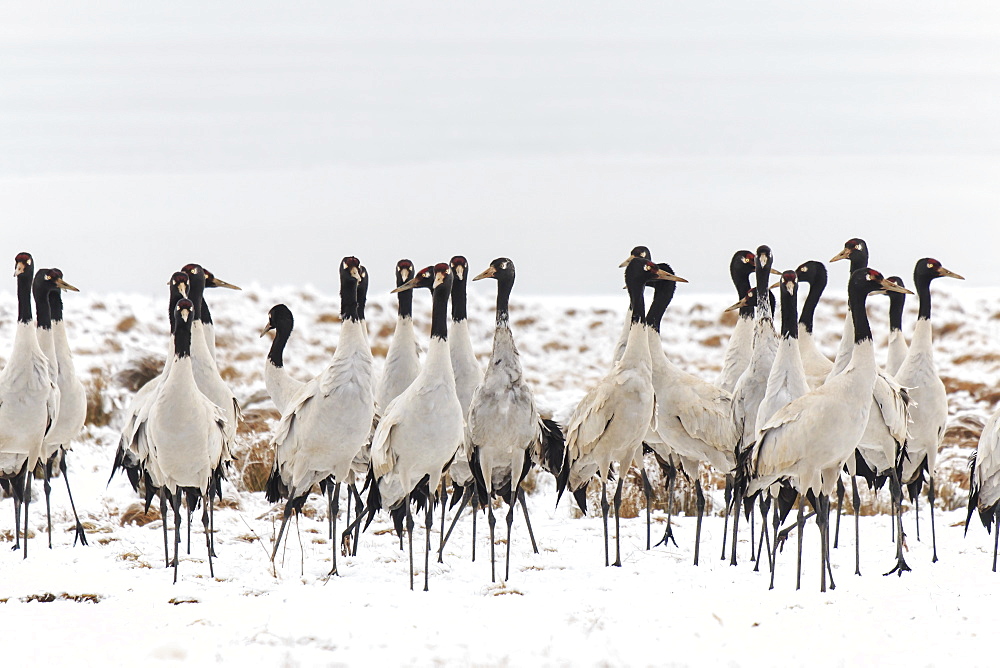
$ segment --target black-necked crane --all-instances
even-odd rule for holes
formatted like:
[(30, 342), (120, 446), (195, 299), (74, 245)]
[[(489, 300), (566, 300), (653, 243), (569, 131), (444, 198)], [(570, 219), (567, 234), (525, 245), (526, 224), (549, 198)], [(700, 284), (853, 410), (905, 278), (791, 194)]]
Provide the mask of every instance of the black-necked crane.
[(516, 504), (520, 499), (529, 533), (531, 528), (521, 483), (534, 462), (560, 462), (564, 457), (564, 444), (559, 426), (550, 420), (541, 418), (536, 407), (532, 390), (525, 380), (509, 321), (509, 299), (515, 279), (515, 268), (511, 259), (502, 257), (494, 260), (486, 270), (472, 279), (494, 278), (497, 282), (496, 319), (491, 355), (483, 381), (474, 393), (469, 412), (467, 445), (472, 451), (466, 453), (478, 482), (480, 501), (488, 510), (490, 531), (491, 577), (495, 582), (494, 515), (490, 499), (508, 490), (506, 565), (505, 580), (509, 580), (512, 523)]
[[(756, 418), (760, 403), (766, 392), (768, 379), (777, 349), (778, 341), (773, 322), (769, 276), (773, 269), (773, 257), (770, 247), (763, 245), (757, 248), (755, 260), (756, 303), (752, 353), (747, 366), (733, 390), (732, 415), (737, 434), (735, 453), (737, 459), (756, 440), (757, 432)], [(733, 529), (730, 565), (736, 565), (737, 539), (739, 520), (739, 511), (733, 514)], [(743, 503), (738, 493), (733, 495), (732, 507), (738, 510)], [(751, 524), (751, 550), (753, 550), (753, 533)]]
[[(655, 417), (655, 428), (651, 428), (645, 439), (650, 448), (666, 461), (675, 460), (689, 477), (694, 479), (698, 514), (695, 541), (694, 564), (698, 565), (699, 560), (701, 528), (705, 503), (699, 472), (699, 462), (705, 462), (726, 475), (735, 467), (734, 450), (736, 433), (731, 414), (732, 397), (730, 393), (679, 368), (666, 357), (660, 335), (661, 320), (673, 297), (677, 281), (657, 278), (652, 283), (654, 295), (647, 313), (648, 334), (652, 368), (652, 382), (656, 406)], [(659, 269), (673, 275), (673, 269), (667, 263), (659, 263)], [(661, 542), (666, 543), (668, 536), (666, 532)]]
[(798, 329), (798, 347), (810, 389), (814, 389), (826, 381), (834, 363), (818, 349), (813, 331), (815, 311), (828, 282), (828, 274), (825, 264), (814, 260), (810, 260), (799, 265), (796, 271), (798, 283), (809, 283), (809, 291), (801, 310)]
[(413, 500), (425, 511), (425, 528), (426, 534), (424, 591), (428, 589), (429, 575), (430, 536), (433, 510), (441, 479), (465, 439), (465, 425), (449, 351), (448, 302), (452, 293), (453, 271), (448, 264), (440, 263), (420, 271), (397, 291), (425, 287), (431, 290), (433, 299), (431, 333), (427, 354), (419, 375), (385, 410), (372, 441), (371, 457), (372, 471), (377, 483), (381, 507), (391, 511), (402, 510), (405, 515), (410, 557), (410, 588), (413, 589), (413, 522), (410, 505)]
[[(902, 490), (898, 473), (898, 464), (906, 457), (910, 399), (908, 390), (881, 369), (877, 369), (873, 393), (873, 402), (865, 432), (858, 446), (856, 456), (846, 461), (846, 471), (851, 476), (853, 505), (855, 509), (855, 538), (859, 540), (860, 495), (857, 490), (857, 476), (863, 476), (870, 489), (879, 489), (888, 478), (894, 508), (898, 518), (902, 511)], [(851, 273), (868, 266), (869, 252), (866, 242), (858, 237), (846, 241), (844, 247), (830, 262), (849, 259)], [(845, 320), (844, 331), (830, 377), (840, 374), (849, 362), (853, 349), (853, 318), (849, 315)], [(900, 556), (893, 572), (901, 573), (910, 569), (902, 558), (901, 548), (903, 536), (897, 537), (897, 552)], [(837, 487), (838, 503), (838, 519), (834, 545), (838, 545), (840, 511), (845, 490), (841, 482)], [(856, 574), (860, 576), (860, 551), (856, 545)]]
[[(905, 294), (893, 292), (889, 293), (890, 303), (889, 311), (890, 329), (888, 340), (887, 353), (885, 369), (891, 375), (895, 376), (907, 355), (908, 351), (908, 345), (902, 330), (902, 318), (905, 305)], [(898, 285), (905, 287), (903, 280), (898, 275), (887, 278)]]
[[(749, 363), (753, 348), (754, 321), (755, 303), (750, 303), (739, 310), (738, 317), (725, 352), (722, 370), (715, 383), (719, 387), (731, 394), (737, 382)], [(747, 250), (739, 250), (734, 253), (730, 263), (730, 275), (738, 296), (737, 300), (742, 300), (751, 288), (750, 278), (755, 272), (755, 254)]]
[(180, 512), (182, 497), (186, 500), (189, 518), (198, 498), (203, 505), (202, 520), (205, 533), (210, 575), (214, 577), (213, 550), (209, 518), (217, 472), (222, 464), (225, 447), (225, 415), (217, 405), (202, 393), (196, 384), (192, 357), (193, 323), (200, 322), (196, 305), (191, 300), (181, 299), (176, 303), (173, 330), (174, 358), (150, 404), (148, 416), (140, 428), (149, 448), (149, 457), (158, 480), (165, 540), (167, 528), (167, 500), (169, 496), (175, 519), (174, 548), (174, 583), (178, 577), (181, 516)]
[(654, 277), (678, 281), (685, 281), (661, 269), (647, 259), (631, 258), (625, 272), (625, 284), (630, 297), (631, 325), (624, 353), (604, 378), (582, 398), (570, 418), (566, 431), (566, 450), (569, 469), (568, 487), (574, 494), (582, 510), (586, 508), (586, 487), (595, 474), (600, 477), (602, 488), (602, 515), (604, 530), (605, 566), (609, 565), (607, 481), (616, 463), (618, 479), (614, 500), (616, 527), (616, 557), (614, 565), (620, 566), (620, 516), (621, 496), (624, 479), (632, 465), (640, 461), (643, 441), (654, 419), (654, 396), (652, 382), (652, 371), (643, 292), (646, 283)]
[(932, 562), (937, 561), (934, 515), (935, 488), (934, 484), (937, 454), (943, 440), (948, 414), (948, 405), (946, 389), (938, 374), (933, 355), (933, 335), (931, 323), (931, 282), (937, 278), (948, 277), (964, 280), (961, 276), (943, 267), (937, 259), (923, 258), (916, 262), (914, 273), (914, 288), (918, 296), (919, 310), (908, 352), (896, 375), (897, 382), (908, 388), (912, 402), (909, 412), (912, 423), (908, 430), (907, 457), (902, 463), (902, 481), (908, 488), (912, 500), (916, 501), (924, 482), (928, 483), (928, 502), (930, 507), (933, 553)]
[[(281, 526), (272, 551), (272, 562), (276, 557), (289, 517), (302, 507), (313, 485), (323, 481), (330, 513), (331, 535), (335, 535), (340, 485), (349, 479), (353, 461), (368, 441), (374, 416), (373, 358), (357, 309), (358, 285), (361, 279), (359, 261), (354, 257), (345, 257), (339, 265), (342, 328), (337, 347), (328, 368), (305, 384), (283, 414), (272, 439), (275, 450), (274, 466), (267, 484), (267, 499), (273, 503), (286, 496)], [(331, 575), (337, 573), (337, 542), (333, 543)]]
[(277, 304), (268, 311), (268, 322), (261, 332), (260, 337), (273, 330), (275, 334), (265, 362), (264, 374), (264, 383), (270, 397), (280, 413), (284, 413), (294, 396), (301, 390), (305, 383), (292, 377), (284, 367), (284, 351), (294, 327), (294, 318), (290, 309), (284, 304)]
[[(139, 427), (146, 419), (150, 405), (159, 389), (160, 384), (172, 365), (175, 356), (172, 343), (160, 374), (148, 381), (137, 391), (130, 404), (122, 430), (109, 481), (113, 478), (116, 472), (120, 469), (125, 473), (133, 489), (137, 492), (143, 487), (147, 511), (152, 500), (158, 493), (159, 482), (154, 479), (148, 463), (149, 453), (145, 438), (140, 438)], [(187, 299), (191, 280), (185, 272), (175, 272), (168, 282), (169, 291), (168, 320), (171, 332), (173, 331), (176, 305), (182, 298)], [(169, 562), (169, 554), (164, 558)]]
[[(57, 460), (63, 461), (61, 467), (65, 476), (65, 465), (64, 460), (66, 447), (82, 430), (86, 415), (86, 394), (81, 382), (75, 377), (62, 318), (61, 290), (79, 291), (63, 280), (62, 272), (56, 269), (38, 269), (33, 284), (33, 290), (36, 306), (36, 328), (39, 344), (49, 361), (50, 377), (54, 383), (57, 408), (55, 417), (46, 434), (43, 445), (42, 460), (44, 467), (44, 480), (48, 541), (51, 550), (52, 543), (51, 496), (51, 482), (52, 470)], [(76, 513), (70, 490), (69, 494), (76, 519), (76, 532), (74, 544), (79, 540), (86, 546), (85, 533)], [(53, 299), (58, 300), (60, 332), (57, 336), (53, 309)], [(60, 347), (63, 351), (60, 361)], [(69, 491), (68, 478), (66, 482)]]
[[(85, 424), (87, 409), (87, 397), (85, 387), (76, 375), (74, 362), (68, 339), (63, 306), (62, 291), (79, 291), (64, 282), (60, 289), (50, 292), (49, 298), (58, 371), (57, 376), (57, 384), (60, 389), (60, 412), (58, 422), (58, 429), (61, 433), (50, 436), (60, 444), (59, 455), (59, 468), (65, 482), (76, 526), (74, 540), (74, 547), (78, 540), (83, 546), (88, 545), (84, 528), (79, 519), (68, 478), (66, 456), (72, 440), (79, 436)], [(64, 280), (63, 272), (56, 267), (50, 270), (57, 279)], [(51, 478), (51, 471), (46, 469), (46, 477)], [(53, 464), (50, 460), (47, 465), (49, 470)], [(57, 431), (54, 426), (49, 435)]]
[[(829, 496), (835, 487), (844, 464), (853, 454), (863, 434), (872, 405), (870, 396), (877, 375), (871, 331), (865, 309), (867, 295), (880, 290), (903, 290), (872, 269), (864, 268), (854, 272), (849, 283), (848, 296), (853, 323), (854, 341), (851, 359), (844, 371), (816, 389), (796, 399), (773, 415), (759, 430), (760, 436), (742, 461), (741, 474), (749, 478), (747, 493), (752, 494), (781, 481), (787, 481), (799, 494), (806, 495), (815, 506), (821, 541), (821, 591), (826, 591), (829, 562)], [(773, 575), (777, 550), (772, 553), (771, 567)]]
[(13, 346), (8, 362), (0, 373), (0, 474), (3, 486), (11, 491), (15, 501), (15, 549), (20, 546), (19, 538), (21, 526), (20, 507), (24, 506), (24, 558), (27, 558), (29, 507), (32, 471), (42, 457), (44, 437), (56, 415), (57, 407), (54, 403), (54, 384), (50, 375), (48, 359), (38, 344), (31, 307), (34, 261), (29, 253), (18, 253), (15, 258), (15, 276), (17, 283), (18, 314)]
[[(613, 350), (612, 361), (612, 366), (618, 362), (622, 355), (626, 346), (632, 322), (631, 319), (631, 306), (628, 307), (625, 316), (620, 334)], [(635, 258), (651, 261), (651, 253), (648, 247), (640, 245), (634, 247), (627, 258), (619, 264), (619, 268), (625, 268)]]

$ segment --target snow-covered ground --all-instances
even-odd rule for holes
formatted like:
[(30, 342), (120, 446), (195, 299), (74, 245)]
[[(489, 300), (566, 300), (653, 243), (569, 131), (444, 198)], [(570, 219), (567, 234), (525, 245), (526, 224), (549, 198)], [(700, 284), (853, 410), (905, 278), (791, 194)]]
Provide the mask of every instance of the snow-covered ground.
[[(747, 533), (740, 544), (741, 565), (720, 561), (722, 517), (706, 517), (701, 566), (692, 566), (694, 517), (677, 517), (677, 546), (646, 551), (643, 516), (622, 520), (623, 568), (604, 568), (600, 517), (578, 518), (566, 498), (556, 509), (553, 481), (542, 474), (528, 499), (540, 552), (533, 555), (522, 522), (515, 522), (511, 580), (491, 584), (485, 521), (479, 521), (477, 561), (470, 562), (471, 522), (463, 519), (446, 549), (443, 564), (431, 563), (429, 593), (408, 591), (406, 557), (383, 517), (363, 535), (357, 557), (340, 557), (340, 576), (328, 579), (331, 546), (321, 502), (311, 500), (273, 572), (268, 556), (281, 510), (245, 488), (247, 460), (270, 462), (266, 442), (275, 418), (261, 376), (269, 339), (257, 338), (270, 306), (281, 301), (295, 312), (297, 326), (284, 358), (289, 371), (303, 378), (320, 371), (336, 344), (339, 325), (332, 287), (208, 292), (218, 329), (220, 365), (250, 418), (241, 431), (242, 461), (217, 516), (215, 579), (209, 578), (203, 536), (196, 521), (190, 556), (183, 555), (178, 585), (163, 565), (161, 522), (132, 523), (137, 497), (121, 476), (107, 484), (122, 410), (130, 398), (123, 373), (144, 357), (162, 358), (167, 346), (165, 294), (158, 298), (129, 294), (67, 295), (67, 313), (78, 372), (94, 391), (94, 420), (70, 455), (70, 478), (92, 545), (73, 548), (69, 508), (61, 479), (54, 482), (55, 549), (44, 549), (44, 512), (33, 504), (31, 554), (26, 562), (13, 552), (0, 559), (8, 659), (68, 663), (313, 664), (642, 665), (725, 663), (735, 665), (986, 664), (994, 646), (987, 622), (1000, 582), (990, 571), (991, 540), (977, 523), (963, 539), (967, 454), (998, 398), (993, 389), (1000, 358), (994, 351), (999, 336), (995, 290), (964, 289), (935, 283), (938, 364), (950, 390), (952, 424), (941, 460), (939, 495), (949, 510), (938, 513), (939, 563), (931, 565), (926, 504), (921, 504), (921, 541), (917, 542), (912, 511), (905, 516), (911, 572), (902, 578), (880, 576), (893, 562), (887, 515), (861, 517), (862, 577), (853, 575), (854, 519), (845, 518), (834, 560), (836, 591), (819, 594), (818, 533), (812, 524), (807, 531), (803, 590), (794, 590), (794, 551), (780, 553), (777, 587), (769, 593), (765, 573), (753, 573)], [(511, 319), (526, 370), (542, 408), (562, 420), (605, 369), (624, 314), (624, 294), (609, 298), (520, 297), (515, 289)], [(664, 321), (663, 343), (672, 360), (709, 379), (716, 374), (731, 321), (720, 313), (732, 296), (685, 294), (683, 287)], [(490, 349), (492, 288), (474, 284), (469, 304), (476, 353), (485, 361)], [(389, 295), (372, 295), (367, 309), (373, 349), (383, 356), (395, 316)], [(821, 345), (831, 354), (840, 332), (843, 296), (835, 291), (816, 316)], [(0, 296), (0, 355), (8, 355), (14, 303), (9, 291)], [(429, 300), (420, 292), (415, 305), (418, 331), (427, 336)], [(870, 310), (878, 331), (886, 330), (886, 300), (875, 300)], [(0, 525), (9, 541), (11, 502), (0, 504)], [(420, 530), (416, 532), (418, 588), (423, 576)], [(654, 538), (662, 533), (665, 514), (654, 512)], [(498, 571), (502, 572), (503, 540), (498, 540)], [(830, 282), (841, 281), (836, 264)], [(716, 509), (722, 493), (712, 490)]]

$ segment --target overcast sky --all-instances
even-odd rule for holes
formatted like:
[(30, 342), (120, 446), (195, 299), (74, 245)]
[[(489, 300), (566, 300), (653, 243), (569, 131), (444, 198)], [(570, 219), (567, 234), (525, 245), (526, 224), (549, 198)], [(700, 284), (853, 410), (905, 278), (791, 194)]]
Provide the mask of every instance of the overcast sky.
[[(388, 290), (398, 257), (426, 265), (464, 253), (477, 271), (502, 254), (515, 259), (519, 290), (536, 294), (611, 293), (622, 286), (617, 264), (634, 244), (646, 244), (699, 291), (729, 290), (727, 262), (736, 249), (771, 244), (780, 269), (808, 259), (828, 260), (853, 235), (868, 239), (875, 268), (909, 277), (916, 258), (932, 255), (976, 285), (1000, 285), (994, 258), (1000, 231), (1000, 5), (995, 2), (786, 2), (506, 3), (458, 2), (285, 3), (239, 2), (1, 2), (0, 11), (0, 258), (28, 249), (42, 266), (59, 266), (82, 289), (160, 291), (173, 269), (196, 260), (233, 283), (312, 284), (335, 293), (336, 264), (343, 255), (356, 254), (370, 269), (373, 290)], [(845, 282), (847, 269), (835, 268), (832, 281)]]

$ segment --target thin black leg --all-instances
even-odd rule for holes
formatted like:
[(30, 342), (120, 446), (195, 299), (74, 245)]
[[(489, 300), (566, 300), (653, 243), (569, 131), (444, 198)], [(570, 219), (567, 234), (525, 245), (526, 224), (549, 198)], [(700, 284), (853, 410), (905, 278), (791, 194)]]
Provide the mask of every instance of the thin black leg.
[(613, 565), (617, 567), (621, 567), (620, 550), (620, 510), (622, 499), (622, 493), (625, 473), (619, 469), (619, 473), (618, 482), (614, 498), (615, 524), (615, 537), (616, 559)]
[(934, 515), (935, 495), (935, 480), (933, 475), (929, 476), (928, 501), (930, 512), (932, 536), (932, 546), (933, 552), (932, 563), (936, 563), (938, 560), (936, 549), (936, 532)]
[(992, 570), (995, 573), (997, 569), (997, 563), (998, 545), (1000, 545), (1000, 506), (999, 504), (994, 512), (994, 548)]
[(181, 541), (180, 535), (181, 525), (181, 516), (180, 511), (182, 490), (178, 487), (173, 496), (172, 503), (174, 512), (175, 524), (174, 557), (174, 576), (173, 581), (175, 585), (178, 579), (179, 561), (178, 547)]
[(915, 516), (916, 538), (919, 543), (920, 539), (919, 511), (919, 494), (913, 495), (913, 501)]
[[(860, 520), (860, 509), (861, 501), (856, 480), (856, 477), (852, 477), (852, 502), (854, 507), (855, 525), (856, 568), (855, 574), (861, 576), (860, 567), (860, 530), (859, 526)], [(839, 512), (838, 514), (838, 523), (839, 521)], [(834, 547), (837, 547), (835, 542)]]
[(491, 582), (495, 583), (495, 524), (496, 522), (493, 510), (493, 505), (491, 501), (488, 505), (487, 512), (489, 531), (490, 557), (491, 565)]
[(473, 490), (472, 507), (472, 539), (471, 548), (472, 554), (471, 559), (474, 563), (476, 559), (476, 539), (478, 510), (478, 493)]
[(605, 567), (610, 566), (609, 555), (609, 545), (608, 522), (608, 518), (610, 507), (607, 499), (606, 480), (602, 480), (602, 496), (601, 503), (603, 524)]
[[(337, 482), (333, 487), (332, 496), (332, 501), (330, 509), (330, 519), (332, 535), (337, 536), (337, 522), (339, 511), (339, 499), (341, 488), (341, 483)], [(332, 567), (329, 575), (338, 575), (337, 560), (338, 546), (337, 541), (331, 539), (332, 551)]]
[(445, 523), (448, 505), (447, 506), (448, 500), (447, 485), (442, 480), (441, 487), (441, 498), (440, 505), (441, 509), (440, 532), (440, 538), (438, 554), (438, 563), (443, 563), (443, 551), (446, 540), (445, 539)]
[(169, 519), (167, 499), (167, 492), (165, 487), (161, 487), (159, 491), (164, 544), (165, 558), (165, 567), (169, 568), (171, 564), (169, 553)]
[(739, 520), (742, 513), (742, 496), (734, 491), (732, 507), (733, 523), (731, 553), (730, 566), (737, 566), (737, 540)]
[(903, 543), (905, 536), (902, 523), (902, 508), (903, 488), (897, 471), (894, 466), (890, 471), (890, 491), (896, 511), (893, 518), (894, 523), (896, 528), (895, 532), (896, 552), (896, 564), (890, 571), (884, 574), (885, 575), (896, 573), (901, 577), (902, 573), (911, 570), (905, 561), (903, 553)]
[(641, 470), (641, 477), (645, 501), (646, 519), (646, 549), (651, 550), (651, 515), (652, 493), (652, 488), (648, 478), (647, 471), (643, 467)]
[(277, 538), (274, 545), (271, 558), (272, 564), (276, 558), (276, 554), (281, 543), (287, 524), (292, 512), (293, 508), (294, 492), (297, 490), (290, 490), (288, 499), (283, 512), (282, 521)]
[(751, 510), (749, 515), (750, 535), (750, 560), (755, 561), (757, 557), (755, 553), (755, 513)]
[(194, 509), (192, 500), (190, 496), (191, 495), (183, 494), (187, 518), (187, 554), (191, 555), (191, 543), (192, 521), (193, 513)]
[(462, 499), (447, 532), (444, 536), (439, 549), (438, 563), (443, 563), (443, 550), (451, 536), (465, 507), (469, 501), (469, 494), (464, 494)]
[(696, 480), (696, 502), (698, 515), (697, 515), (695, 547), (694, 552), (694, 565), (697, 566), (699, 562), (700, 546), (700, 541), (705, 504), (705, 499), (700, 480), (700, 476)]
[(773, 590), (774, 586), (775, 573), (776, 569), (776, 559), (778, 551), (778, 542), (777, 538), (780, 524), (779, 503), (774, 503), (773, 521), (773, 525), (775, 540), (771, 549), (770, 570), (770, 579), (769, 590)]
[[(355, 502), (355, 515), (359, 518), (361, 517), (364, 505), (362, 498), (355, 485), (350, 485), (349, 489), (353, 494)], [(361, 524), (359, 520), (354, 527), (354, 537), (351, 552), (352, 556), (357, 556), (360, 540)]]
[(79, 539), (81, 546), (87, 546), (88, 544), (84, 528), (78, 516), (68, 478), (66, 459), (66, 452), (62, 450), (60, 458), (60, 470), (65, 482), (70, 503), (76, 525), (76, 534), (74, 538), (74, 547)]
[(431, 534), (433, 522), (433, 498), (429, 492), (427, 502), (425, 520), (425, 569), (424, 586), (423, 591), (429, 591), (429, 569), (431, 546)]
[(208, 561), (210, 569), (210, 577), (214, 578), (214, 567), (212, 549), (211, 538), (210, 521), (209, 517), (210, 513), (210, 502), (207, 494), (202, 494), (202, 500), (203, 506), (202, 521), (206, 539), (206, 548), (208, 556)]
[(801, 589), (802, 561), (803, 538), (805, 521), (804, 512), (805, 498), (800, 495), (797, 520), (796, 524), (797, 538), (797, 563), (796, 586), (797, 591)]
[(524, 490), (519, 487), (518, 492), (518, 497), (523, 513), (532, 547), (534, 554), (538, 554), (539, 552), (533, 531), (526, 502)]
[(33, 474), (31, 470), (27, 470), (25, 476), (23, 502), (24, 510), (24, 543), (23, 558), (26, 559), (28, 555), (29, 531), (29, 510), (31, 491), (31, 484)]
[(505, 568), (505, 582), (509, 581), (510, 573), (510, 562), (512, 535), (512, 529), (514, 513), (516, 508), (517, 496), (517, 491), (519, 488), (519, 482), (516, 483), (512, 478), (512, 486), (507, 515), (506, 514), (507, 532), (506, 559)]
[(45, 495), (48, 542), (48, 547), (52, 550), (52, 525), (50, 497), (51, 493), (51, 486), (50, 482), (52, 471), (52, 463), (58, 452), (47, 460), (44, 467), (44, 478), (43, 487)]
[[(839, 548), (839, 536), (843, 502), (846, 491), (842, 476), (838, 476), (836, 491), (837, 497), (837, 503), (836, 522), (833, 545), (834, 550)], [(852, 484), (856, 487), (856, 476), (851, 476), (852, 480)]]
[(728, 533), (728, 527), (730, 508), (732, 501), (733, 484), (734, 480), (732, 474), (726, 474), (725, 479), (724, 504), (724, 523), (722, 553), (719, 560), (724, 560), (726, 557), (726, 552)]
[(410, 503), (410, 495), (408, 492), (404, 500), (405, 506), (406, 531), (408, 539), (409, 551), (409, 578), (410, 590), (414, 591), (414, 571), (413, 548), (413, 533), (414, 523), (411, 512)]

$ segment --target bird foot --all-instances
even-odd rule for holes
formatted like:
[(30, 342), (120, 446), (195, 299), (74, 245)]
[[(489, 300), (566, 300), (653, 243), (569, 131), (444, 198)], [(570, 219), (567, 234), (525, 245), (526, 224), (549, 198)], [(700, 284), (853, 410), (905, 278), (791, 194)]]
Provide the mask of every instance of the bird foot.
[(88, 546), (88, 542), (86, 536), (85, 530), (81, 523), (78, 522), (76, 528), (73, 544), (75, 548), (78, 540), (81, 546)]
[(673, 542), (674, 546), (678, 547), (672, 528), (668, 526), (665, 531), (663, 537), (653, 547), (657, 547), (661, 545), (668, 546), (669, 542)]
[(888, 572), (883, 574), (886, 576), (896, 573), (900, 578), (903, 573), (911, 571), (911, 569), (902, 557), (899, 557), (896, 564), (894, 568)]

